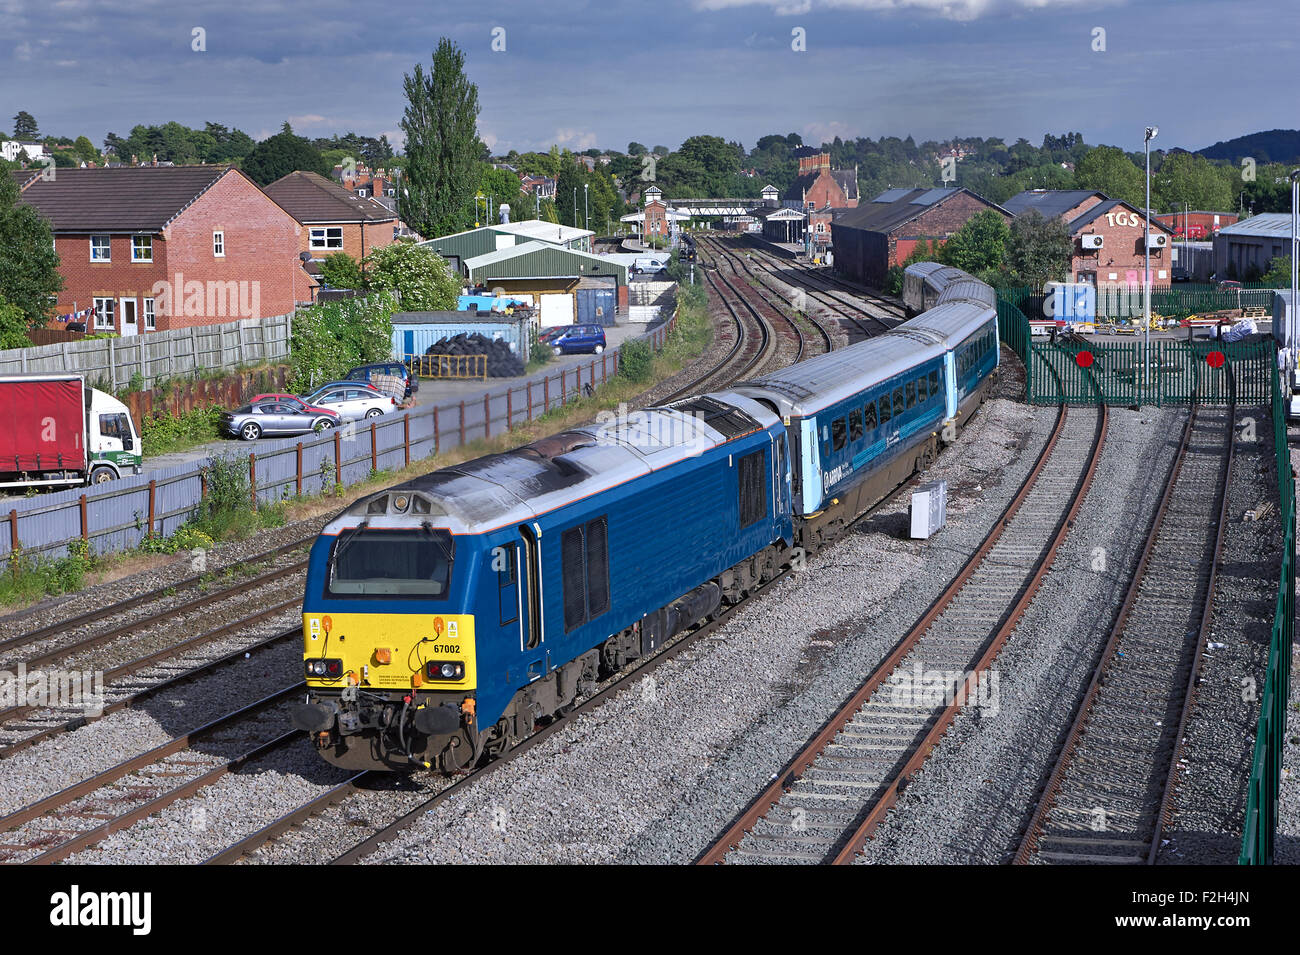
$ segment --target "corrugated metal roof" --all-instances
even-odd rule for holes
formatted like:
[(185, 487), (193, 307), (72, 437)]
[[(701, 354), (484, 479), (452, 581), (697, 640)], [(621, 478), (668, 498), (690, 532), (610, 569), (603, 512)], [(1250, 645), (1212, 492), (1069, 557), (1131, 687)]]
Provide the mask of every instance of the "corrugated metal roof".
[(1291, 234), (1291, 213), (1263, 213), (1219, 229), (1218, 236), (1235, 235), (1256, 237), (1289, 238)]
[[(845, 228), (878, 233), (891, 233), (903, 224), (924, 214), (927, 210), (961, 193), (968, 194), (989, 208), (1005, 213), (1003, 208), (964, 188), (958, 187), (947, 189), (924, 189), (902, 190), (900, 195), (894, 201), (886, 203), (881, 201), (885, 196), (900, 192), (899, 190), (890, 190), (868, 204), (846, 210), (832, 221), (833, 229)], [(934, 197), (927, 206), (914, 204), (913, 200), (930, 193), (943, 193)]]
[(893, 188), (882, 193), (873, 199), (872, 202), (877, 203), (892, 203), (914, 191), (912, 188)]
[(549, 277), (594, 274), (614, 275), (619, 284), (627, 284), (627, 268), (599, 255), (548, 244), (534, 240), (509, 248), (496, 250), (466, 260), (463, 265), (470, 277), (477, 280), (498, 278)]
[(1003, 204), (1008, 211), (1017, 216), (1031, 209), (1035, 209), (1046, 218), (1059, 217), (1090, 197), (1097, 196), (1104, 200), (1109, 199), (1102, 192), (1086, 190), (1026, 190), (1013, 196)]
[(534, 239), (550, 243), (566, 243), (579, 238), (594, 236), (592, 231), (535, 219), (512, 223), (499, 224), (490, 226), (495, 231), (509, 233), (529, 239)]

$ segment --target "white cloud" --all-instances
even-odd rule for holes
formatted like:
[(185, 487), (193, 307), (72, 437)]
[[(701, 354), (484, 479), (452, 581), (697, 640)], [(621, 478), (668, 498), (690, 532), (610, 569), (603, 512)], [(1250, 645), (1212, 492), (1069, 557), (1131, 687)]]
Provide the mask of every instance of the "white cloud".
[(596, 133), (588, 130), (580, 130), (572, 128), (561, 128), (556, 130), (554, 142), (561, 147), (566, 147), (573, 151), (580, 151), (596, 147), (598, 138)]

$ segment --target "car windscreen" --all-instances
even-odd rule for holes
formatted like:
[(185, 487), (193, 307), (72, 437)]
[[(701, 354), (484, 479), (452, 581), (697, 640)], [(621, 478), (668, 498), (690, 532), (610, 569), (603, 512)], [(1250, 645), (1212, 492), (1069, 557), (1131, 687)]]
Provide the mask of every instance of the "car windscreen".
[(450, 534), (446, 531), (420, 528), (408, 530), (371, 529), (363, 528), (342, 532), (333, 549), (326, 586), (326, 596), (348, 598), (377, 596), (412, 599), (444, 599), (448, 592), (453, 560), (453, 548)]

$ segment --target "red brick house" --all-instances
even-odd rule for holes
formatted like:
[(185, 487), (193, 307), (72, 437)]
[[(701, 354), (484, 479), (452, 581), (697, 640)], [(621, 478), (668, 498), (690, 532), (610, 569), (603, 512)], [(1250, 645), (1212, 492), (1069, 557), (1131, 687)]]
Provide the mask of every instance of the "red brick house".
[(843, 212), (830, 223), (836, 270), (853, 279), (878, 288), (885, 283), (889, 268), (902, 263), (920, 240), (948, 239), (975, 214), (992, 208), (1010, 221), (1012, 215), (1005, 209), (964, 188), (904, 188), (889, 189), (868, 203)]
[(125, 335), (285, 314), (310, 297), (309, 280), (298, 257), (300, 225), (238, 169), (221, 165), (129, 166), (113, 168), (60, 168), (52, 178), (22, 176), (20, 201), (35, 208), (50, 225), (65, 285), (53, 309), (57, 316), (93, 309), (87, 331), (113, 331)]
[(799, 160), (799, 174), (785, 194), (785, 199), (801, 201), (804, 209), (828, 209), (855, 208), (860, 204), (856, 169), (831, 169), (830, 154), (806, 147), (795, 152)]
[(265, 187), (266, 194), (287, 211), (302, 225), (299, 251), (309, 253), (312, 259), (319, 261), (336, 252), (345, 252), (358, 262), (374, 250), (392, 244), (400, 227), (397, 215), (373, 197), (360, 197), (342, 185), (316, 173), (296, 171)]

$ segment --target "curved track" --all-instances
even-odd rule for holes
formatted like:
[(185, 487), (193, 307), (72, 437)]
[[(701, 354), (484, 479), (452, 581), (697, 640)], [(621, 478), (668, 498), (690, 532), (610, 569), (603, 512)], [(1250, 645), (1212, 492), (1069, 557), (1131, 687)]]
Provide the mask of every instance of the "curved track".
[(1214, 589), (1226, 520), (1227, 491), (1233, 461), (1235, 386), (1230, 376), (1231, 401), (1227, 407), (1193, 406), (1136, 571), (1105, 647), (1014, 859), (1015, 863), (1088, 864), (1155, 864), (1159, 852), (1161, 832), (1169, 818), (1183, 736), (1192, 707), (1203, 647), (1209, 637)]
[[(1052, 433), (1026, 481), (972, 558), (875, 671), (697, 861), (701, 863), (851, 863), (893, 805), (909, 777), (919, 769), (970, 697), (980, 700), (987, 672), (1036, 593), (1087, 494), (1100, 457), (1108, 420), (1105, 406), (1075, 412), (1061, 404)], [(945, 690), (937, 695), (930, 688), (942, 682)]]

